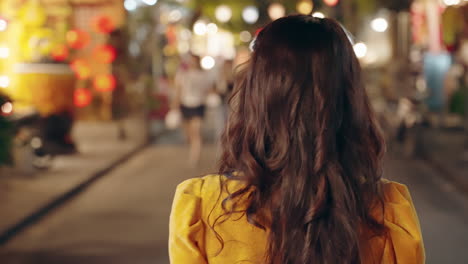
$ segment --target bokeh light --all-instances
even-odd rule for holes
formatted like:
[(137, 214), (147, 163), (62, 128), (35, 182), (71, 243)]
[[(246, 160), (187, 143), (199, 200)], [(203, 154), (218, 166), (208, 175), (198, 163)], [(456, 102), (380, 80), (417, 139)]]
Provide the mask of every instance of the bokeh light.
[(240, 34), (240, 39), (242, 42), (246, 42), (246, 43), (252, 40), (252, 36), (250, 32), (246, 31), (242, 31)]
[(74, 71), (77, 78), (77, 79), (82, 80), (88, 79), (89, 78), (91, 74), (91, 70), (89, 65), (88, 64), (88, 63), (83, 60), (79, 59), (75, 59), (77, 60), (72, 61), (70, 65), (71, 65), (72, 70)]
[(324, 0), (324, 3), (329, 6), (334, 6), (338, 4), (339, 0)]
[(314, 5), (313, 7), (313, 2), (310, 0), (301, 0), (301, 1), (297, 3), (296, 8), (299, 13), (308, 15), (309, 14), (312, 12)]
[(271, 19), (274, 20), (278, 19), (285, 16), (286, 11), (284, 6), (282, 4), (278, 3), (272, 3), (268, 8), (268, 14)]
[(219, 5), (215, 10), (215, 16), (217, 20), (223, 23), (225, 23), (229, 21), (232, 17), (232, 10), (229, 6), (223, 5)]
[(136, 10), (137, 6), (137, 4), (136, 0), (125, 0), (124, 3), (124, 8), (128, 11), (132, 11)]
[(95, 31), (100, 33), (107, 34), (111, 32), (115, 29), (115, 25), (112, 19), (108, 16), (98, 16), (93, 22), (93, 26)]
[(176, 9), (172, 10), (169, 14), (169, 21), (173, 23), (176, 22), (180, 21), (182, 18), (182, 12), (180, 10)]
[(74, 91), (74, 105), (77, 107), (85, 107), (89, 105), (91, 103), (92, 99), (92, 95), (90, 90), (85, 88), (79, 88)]
[(0, 18), (0, 31), (5, 31), (7, 29), (8, 23), (5, 19)]
[(365, 43), (361, 42), (357, 43), (353, 46), (355, 53), (358, 58), (364, 58), (366, 56), (367, 52), (367, 45)]
[(452, 6), (460, 4), (461, 0), (443, 0), (443, 3), (448, 6)]
[(216, 34), (218, 31), (218, 26), (214, 23), (209, 23), (206, 28), (207, 28), (207, 33), (210, 34)]
[(200, 65), (203, 69), (208, 70), (212, 69), (215, 65), (215, 61), (213, 57), (210, 56), (206, 56), (202, 58), (200, 62)]
[(13, 109), (13, 104), (11, 102), (8, 102), (4, 103), (1, 107), (1, 112), (6, 115), (8, 115), (12, 114), (14, 107)]
[(198, 21), (194, 24), (193, 29), (194, 33), (197, 35), (205, 35), (207, 32), (207, 26), (205, 22), (201, 21)]
[(372, 29), (377, 32), (384, 32), (386, 31), (388, 27), (388, 23), (386, 19), (382, 18), (377, 18), (373, 20), (372, 19), (371, 25)]
[(117, 53), (114, 47), (110, 45), (103, 45), (95, 48), (94, 52), (94, 56), (96, 59), (98, 61), (102, 63), (111, 63), (116, 59)]
[(110, 74), (106, 74), (104, 75), (100, 75), (96, 76), (93, 83), (96, 90), (102, 92), (107, 92), (112, 91), (115, 89), (116, 85), (116, 81), (114, 76)]
[(154, 5), (159, 1), (157, 0), (143, 0), (141, 1), (147, 5), (151, 5), (150, 6)]
[(84, 47), (89, 43), (90, 39), (90, 37), (88, 33), (84, 31), (80, 30), (71, 30), (67, 32), (66, 37), (67, 42), (70, 47), (74, 49), (80, 49)]
[(246, 23), (251, 24), (252, 24), (256, 23), (259, 17), (259, 13), (258, 9), (254, 6), (248, 6), (242, 10), (242, 17)]
[(10, 83), (10, 79), (9, 77), (5, 75), (1, 75), (0, 78), (0, 87), (5, 88), (9, 87)]
[(0, 48), (0, 58), (3, 59), (8, 58), (10, 53), (9, 50), (9, 48), (4, 46), (3, 46), (1, 47)]
[(69, 50), (68, 50), (67, 46), (63, 45), (58, 45), (52, 50), (51, 55), (54, 60), (59, 62), (63, 61), (67, 59), (69, 54)]

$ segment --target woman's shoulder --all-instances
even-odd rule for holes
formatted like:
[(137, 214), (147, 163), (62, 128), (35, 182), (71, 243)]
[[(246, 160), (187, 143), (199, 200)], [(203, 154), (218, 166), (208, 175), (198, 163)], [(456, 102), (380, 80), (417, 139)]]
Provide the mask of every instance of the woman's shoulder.
[(411, 202), (411, 198), (409, 190), (407, 186), (401, 183), (393, 181), (391, 181), (387, 179), (383, 179), (382, 181), (383, 191), (384, 197), (386, 202), (391, 203), (406, 203)]
[(245, 186), (241, 181), (232, 179), (228, 179), (226, 176), (217, 174), (211, 174), (200, 177), (197, 177), (188, 179), (180, 183), (177, 187), (176, 192), (185, 194), (197, 197), (205, 200), (214, 198), (215, 196), (217, 199), (223, 189), (222, 193), (231, 193)]
[[(424, 263), (425, 256), (423, 240), (418, 217), (409, 190), (406, 185), (397, 182), (386, 180), (382, 181), (384, 201), (383, 221), (388, 231), (388, 235), (391, 239), (384, 243), (382, 255), (383, 263)], [(378, 219), (382, 219), (382, 210), (378, 207), (371, 213)], [(374, 240), (376, 248), (378, 243)]]
[[(207, 222), (211, 215), (214, 219), (215, 218), (224, 213), (223, 201), (231, 194), (246, 186), (242, 182), (222, 175), (211, 174), (201, 177), (187, 179), (178, 185), (175, 194), (173, 204), (173, 211), (181, 210), (183, 211), (187, 211), (187, 205), (193, 204), (195, 206), (188, 208), (191, 210), (197, 212), (198, 217)], [(239, 202), (244, 206), (244, 201), (239, 198)]]
[[(412, 199), (409, 190), (407, 186), (403, 184), (385, 179), (382, 179), (382, 188), (384, 204), (384, 213), (386, 221), (398, 222), (400, 220), (398, 218), (414, 217), (415, 211)], [(376, 215), (381, 214), (380, 206), (377, 206), (373, 213)]]

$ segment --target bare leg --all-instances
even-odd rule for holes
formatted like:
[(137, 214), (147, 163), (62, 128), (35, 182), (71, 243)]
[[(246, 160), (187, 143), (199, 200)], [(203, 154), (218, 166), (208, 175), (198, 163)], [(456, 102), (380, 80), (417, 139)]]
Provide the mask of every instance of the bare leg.
[(190, 144), (191, 140), (191, 138), (190, 125), (189, 125), (191, 120), (184, 120), (182, 125), (184, 133), (186, 144)]
[(191, 166), (195, 166), (199, 161), (201, 152), (202, 144), (201, 131), (201, 127), (202, 119), (198, 117), (194, 117), (196, 118), (192, 118), (189, 122), (190, 144), (189, 159), (189, 163)]

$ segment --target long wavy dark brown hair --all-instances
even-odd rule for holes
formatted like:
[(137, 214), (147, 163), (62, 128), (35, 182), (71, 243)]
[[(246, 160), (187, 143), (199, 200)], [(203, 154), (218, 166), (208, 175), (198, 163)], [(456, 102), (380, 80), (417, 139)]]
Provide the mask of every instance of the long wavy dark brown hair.
[(228, 180), (240, 180), (246, 183), (245, 187), (231, 194), (224, 201), (236, 201), (236, 197), (248, 194), (249, 202), (245, 211), (249, 222), (268, 231), (268, 244), (265, 263), (272, 264), (343, 263), (361, 263), (363, 227), (378, 234), (385, 234), (383, 223), (370, 216), (371, 209), (377, 205), (383, 207), (381, 184), (382, 170), (382, 158), (385, 151), (384, 140), (377, 126), (361, 77), (361, 69), (350, 42), (342, 27), (332, 19), (323, 19), (299, 15), (279, 19), (269, 24), (258, 34), (250, 61), (243, 66), (236, 79), (236, 86), (230, 102), (232, 112), (222, 139), (223, 154), (220, 160), (220, 173), (227, 176)]

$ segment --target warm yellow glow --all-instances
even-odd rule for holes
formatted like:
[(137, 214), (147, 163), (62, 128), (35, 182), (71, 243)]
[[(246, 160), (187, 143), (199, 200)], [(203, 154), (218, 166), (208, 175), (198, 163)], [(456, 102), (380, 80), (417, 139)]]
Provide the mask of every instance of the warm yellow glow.
[(247, 6), (242, 12), (242, 17), (246, 23), (251, 24), (252, 24), (256, 23), (259, 17), (259, 12), (257, 7), (253, 6)]
[(11, 114), (13, 111), (13, 104), (11, 102), (8, 102), (4, 103), (1, 107), (2, 114), (3, 113), (8, 115)]
[(246, 31), (242, 31), (240, 34), (240, 40), (243, 42), (248, 42), (252, 40), (252, 36), (250, 32)]
[(269, 6), (268, 11), (269, 17), (273, 20), (275, 20), (285, 16), (286, 11), (283, 5), (279, 3), (274, 3)]
[(452, 6), (460, 4), (461, 0), (443, 0), (444, 4), (448, 6)]
[(313, 8), (313, 4), (311, 0), (302, 0), (297, 4), (296, 8), (299, 13), (308, 15), (309, 14), (312, 12)]
[(367, 45), (361, 42), (357, 43), (353, 46), (355, 53), (358, 58), (364, 58), (366, 56), (367, 52)]
[(379, 32), (384, 32), (386, 31), (388, 27), (388, 23), (386, 19), (384, 18), (376, 18), (371, 22), (371, 26), (374, 31)]
[(217, 20), (223, 23), (227, 22), (231, 19), (232, 15), (232, 11), (230, 7), (225, 5), (219, 5), (215, 10), (215, 16)]

